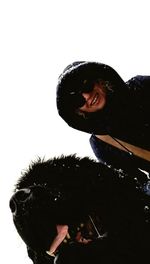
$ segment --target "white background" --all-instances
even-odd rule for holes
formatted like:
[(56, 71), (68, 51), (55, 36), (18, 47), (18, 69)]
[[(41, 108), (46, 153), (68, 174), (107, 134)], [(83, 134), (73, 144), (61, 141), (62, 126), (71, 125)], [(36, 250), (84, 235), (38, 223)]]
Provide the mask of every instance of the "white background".
[(28, 167), (31, 160), (35, 160), (38, 156), (47, 158), (64, 154), (76, 153), (80, 156), (87, 155), (94, 158), (89, 142), (89, 135), (72, 129), (58, 116), (55, 101), (55, 92), (58, 76), (69, 63), (78, 60), (96, 61), (105, 63), (115, 68), (125, 81), (138, 74), (150, 74), (150, 27), (149, 0), (133, 1), (110, 0), (98, 1), (79, 0), (74, 1), (68, 0), (43, 1), (35, 0), (1, 0), (0, 5), (0, 119), (0, 173), (0, 242), (2, 263), (31, 263), (27, 256), (25, 246), (14, 228), (9, 207), (9, 200), (16, 181), (24, 169)]

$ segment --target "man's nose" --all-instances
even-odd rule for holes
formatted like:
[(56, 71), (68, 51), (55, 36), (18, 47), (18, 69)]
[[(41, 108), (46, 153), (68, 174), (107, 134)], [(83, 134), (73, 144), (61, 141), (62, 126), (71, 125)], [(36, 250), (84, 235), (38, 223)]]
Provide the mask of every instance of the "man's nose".
[(90, 97), (90, 93), (82, 93), (82, 95), (86, 101), (87, 102)]
[(26, 189), (22, 189), (16, 192), (11, 198), (9, 204), (9, 208), (10, 206), (11, 211), (15, 217), (16, 216), (20, 214), (19, 213), (23, 208), (23, 206), (27, 200), (29, 200), (32, 194), (30, 189), (28, 188), (24, 188)]

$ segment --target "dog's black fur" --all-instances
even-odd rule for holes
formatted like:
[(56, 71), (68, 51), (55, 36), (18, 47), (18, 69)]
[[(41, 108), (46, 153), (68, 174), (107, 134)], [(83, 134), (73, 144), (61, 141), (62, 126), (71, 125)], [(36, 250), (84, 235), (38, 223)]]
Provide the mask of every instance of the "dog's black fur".
[[(28, 250), (28, 254), (35, 264), (48, 264), (52, 263), (65, 264), (90, 264), (94, 263), (107, 264), (111, 264), (144, 263), (149, 257), (150, 245), (149, 241), (150, 237), (150, 210), (149, 182), (145, 173), (138, 171), (126, 172), (110, 168), (88, 158), (79, 158), (74, 155), (64, 157), (63, 156), (45, 161), (40, 159), (30, 165), (29, 169), (24, 173), (16, 185), (15, 191), (10, 201), (10, 207), (12, 211), (14, 223), (18, 232), (26, 244)], [(46, 252), (49, 248), (52, 241), (56, 235), (56, 224), (68, 224), (70, 234), (76, 229), (79, 223), (86, 222), (90, 215), (92, 218), (100, 234), (99, 238), (95, 236), (89, 244), (82, 244), (72, 238), (66, 243), (61, 244), (55, 258), (49, 256)]]

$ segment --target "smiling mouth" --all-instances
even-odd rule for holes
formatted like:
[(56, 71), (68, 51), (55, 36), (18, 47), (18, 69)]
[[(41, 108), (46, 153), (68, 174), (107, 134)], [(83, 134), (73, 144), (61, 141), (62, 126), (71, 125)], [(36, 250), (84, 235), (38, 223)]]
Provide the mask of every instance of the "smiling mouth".
[(99, 98), (99, 94), (97, 93), (96, 93), (93, 98), (90, 104), (90, 106), (92, 106), (96, 104), (97, 104)]

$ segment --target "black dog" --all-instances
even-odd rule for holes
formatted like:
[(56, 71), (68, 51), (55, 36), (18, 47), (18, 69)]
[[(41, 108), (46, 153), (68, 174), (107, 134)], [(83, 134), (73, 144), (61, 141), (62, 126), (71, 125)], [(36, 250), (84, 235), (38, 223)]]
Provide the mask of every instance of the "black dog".
[[(52, 263), (67, 264), (93, 264), (91, 263), (110, 264), (145, 263), (149, 257), (150, 245), (149, 241), (150, 239), (150, 183), (145, 173), (138, 171), (126, 172), (113, 169), (87, 158), (78, 158), (74, 155), (65, 157), (63, 156), (45, 161), (40, 159), (30, 165), (29, 169), (22, 176), (16, 185), (15, 192), (10, 201), (10, 206), (13, 216), (14, 223), (18, 232), (26, 244), (29, 256), (35, 264), (48, 264)], [(56, 249), (52, 250), (53, 242), (58, 239), (59, 229), (63, 230), (63, 238)]]

